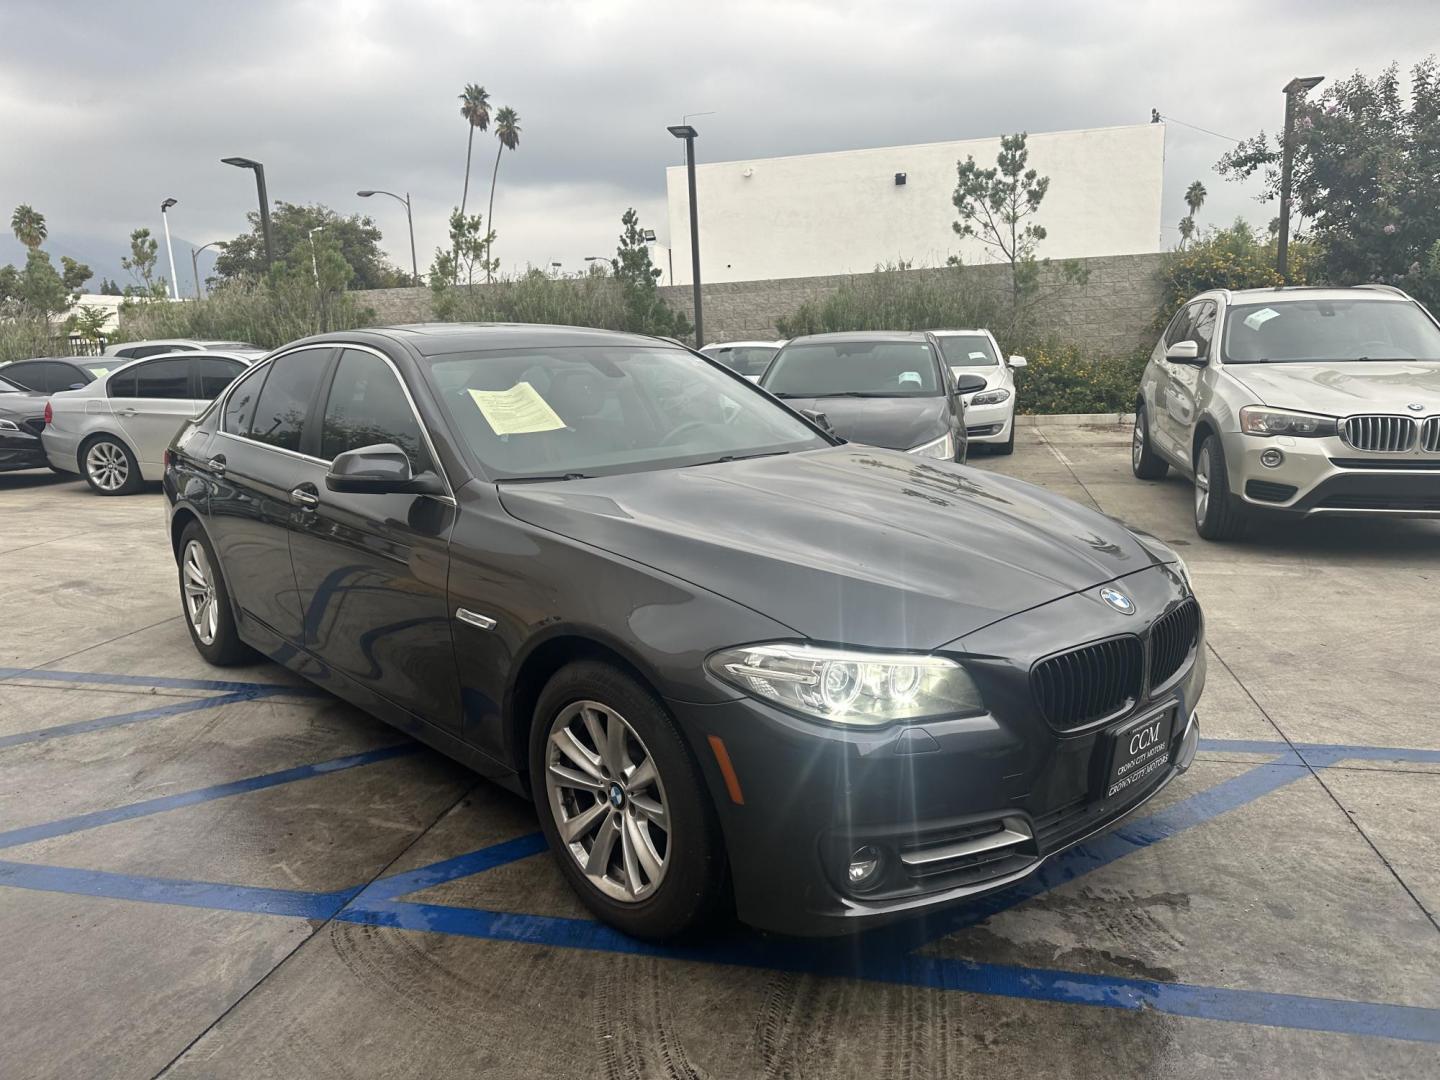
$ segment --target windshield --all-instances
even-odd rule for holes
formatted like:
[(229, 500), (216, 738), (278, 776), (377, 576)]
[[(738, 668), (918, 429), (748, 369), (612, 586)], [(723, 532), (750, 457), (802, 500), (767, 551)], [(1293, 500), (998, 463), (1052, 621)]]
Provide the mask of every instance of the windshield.
[(942, 392), (939, 372), (929, 344), (923, 341), (886, 341), (854, 340), (795, 344), (781, 348), (762, 381), (762, 385), (777, 396), (802, 397), (845, 396), (939, 396)]
[(1293, 300), (1233, 306), (1226, 315), (1223, 360), (1227, 363), (1328, 362), (1376, 360), (1413, 360), (1440, 361), (1440, 332), (1416, 303), (1376, 299), (1333, 300)]
[(981, 334), (937, 336), (946, 364), (953, 369), (997, 366), (1000, 362), (988, 335)]
[(720, 346), (705, 348), (702, 352), (740, 374), (748, 376), (758, 376), (762, 374), (778, 350), (777, 346)]
[(799, 419), (745, 383), (676, 348), (586, 347), (524, 349), (433, 357), (430, 377), (456, 432), (490, 476), (498, 480), (614, 474), (825, 447), (831, 444)]

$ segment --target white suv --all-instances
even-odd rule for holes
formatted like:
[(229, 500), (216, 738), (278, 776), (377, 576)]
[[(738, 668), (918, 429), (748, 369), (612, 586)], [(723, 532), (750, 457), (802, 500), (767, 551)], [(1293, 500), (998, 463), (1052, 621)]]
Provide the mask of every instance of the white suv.
[(1293, 288), (1205, 292), (1177, 312), (1145, 368), (1136, 406), (1131, 469), (1142, 480), (1162, 479), (1171, 467), (1195, 481), (1194, 515), (1197, 532), (1208, 540), (1230, 539), (1242, 531), (1248, 518), (1262, 514), (1440, 517), (1440, 325), (1422, 305), (1394, 287), (1372, 285), (1349, 288)]
[(987, 446), (996, 454), (1007, 455), (1013, 453), (1016, 394), (1013, 370), (1027, 366), (1026, 357), (1012, 356), (1002, 362), (1000, 348), (990, 331), (983, 329), (966, 330), (936, 330), (931, 332), (939, 341), (945, 362), (955, 376), (977, 375), (985, 379), (985, 388), (963, 396), (967, 441), (971, 447)]

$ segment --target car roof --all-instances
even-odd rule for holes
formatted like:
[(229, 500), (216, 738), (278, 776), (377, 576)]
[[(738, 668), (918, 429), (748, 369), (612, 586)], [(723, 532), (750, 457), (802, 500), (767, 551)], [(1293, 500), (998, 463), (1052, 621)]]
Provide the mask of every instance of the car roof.
[(936, 337), (941, 337), (957, 335), (987, 335), (991, 333), (988, 329), (982, 328), (965, 329), (963, 328), (948, 328), (928, 331)]
[(592, 346), (657, 348), (673, 347), (673, 343), (659, 338), (624, 332), (569, 326), (515, 323), (426, 323), (391, 325), (317, 335), (291, 344), (318, 344), (374, 341), (380, 339), (403, 344), (423, 356), (515, 348)]
[(1306, 286), (1289, 286), (1232, 290), (1224, 289), (1210, 290), (1193, 298), (1220, 297), (1233, 304), (1268, 303), (1284, 303), (1290, 301), (1313, 300), (1354, 300), (1359, 299), (1396, 302), (1413, 302), (1412, 298), (1401, 290), (1390, 286), (1369, 284), (1350, 287)]
[(720, 348), (757, 347), (778, 348), (787, 342), (783, 339), (779, 340), (751, 340), (717, 341), (709, 343), (701, 349)]
[(800, 336), (790, 340), (786, 345), (850, 341), (905, 342), (926, 343), (930, 336), (930, 331), (853, 331), (825, 333)]
[(0, 370), (19, 364), (42, 362), (60, 362), (82, 367), (81, 362), (86, 359), (101, 360), (107, 359), (103, 357), (79, 357), (43, 356), (41, 357), (33, 357), (16, 360), (0, 366)]

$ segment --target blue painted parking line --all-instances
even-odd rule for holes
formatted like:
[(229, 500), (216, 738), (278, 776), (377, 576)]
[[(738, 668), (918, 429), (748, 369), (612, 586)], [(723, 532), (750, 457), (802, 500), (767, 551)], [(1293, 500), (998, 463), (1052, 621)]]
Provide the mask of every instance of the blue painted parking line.
[(248, 793), (414, 754), (420, 749), (419, 743), (407, 743), (246, 778), (35, 825), (0, 832), (0, 848), (12, 847), (224, 798)]
[(360, 896), (373, 901), (393, 900), (424, 889), (476, 874), (545, 852), (548, 846), (542, 833), (535, 832), (409, 871), (378, 879), (363, 890)]
[(0, 749), (128, 725), (156, 719), (209, 709), (228, 704), (253, 700), (270, 695), (247, 690), (208, 698), (187, 699), (162, 706), (125, 713), (74, 722), (0, 737)]
[(59, 682), (130, 686), (149, 688), (204, 690), (231, 692), (262, 692), (268, 694), (287, 694), (305, 697), (326, 696), (326, 692), (314, 686), (293, 686), (281, 684), (224, 680), (192, 679), (145, 675), (136, 675), (29, 668), (0, 667), (0, 680), (19, 678)]

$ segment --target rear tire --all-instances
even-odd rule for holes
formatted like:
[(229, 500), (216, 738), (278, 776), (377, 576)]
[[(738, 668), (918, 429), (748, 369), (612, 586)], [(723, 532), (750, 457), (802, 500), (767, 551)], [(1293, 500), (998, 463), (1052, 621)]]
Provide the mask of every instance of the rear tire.
[(1246, 522), (1243, 513), (1230, 489), (1223, 448), (1217, 435), (1211, 434), (1206, 436), (1196, 454), (1195, 465), (1195, 520), (1197, 533), (1203, 538), (1214, 541), (1223, 541), (1237, 538), (1244, 533)]
[(1147, 414), (1143, 402), (1136, 407), (1134, 432), (1132, 438), (1132, 472), (1138, 478), (1144, 480), (1163, 480), (1168, 473), (1169, 465), (1165, 460), (1155, 453), (1151, 445)]
[(658, 940), (693, 934), (711, 923), (727, 896), (725, 858), (718, 825), (702, 775), (672, 719), (652, 693), (628, 673), (608, 663), (588, 659), (567, 665), (553, 676), (540, 695), (531, 727), (529, 764), (532, 794), (544, 832), (561, 871), (586, 906), (601, 920), (634, 937)]
[(181, 533), (178, 560), (182, 610), (194, 647), (206, 661), (213, 665), (225, 667), (238, 665), (254, 659), (255, 654), (239, 637), (227, 588), (210, 542), (198, 522), (192, 521)]
[(83, 475), (94, 494), (106, 496), (128, 495), (139, 491), (143, 484), (139, 463), (126, 445), (115, 436), (101, 435), (86, 441), (80, 448), (78, 460)]

